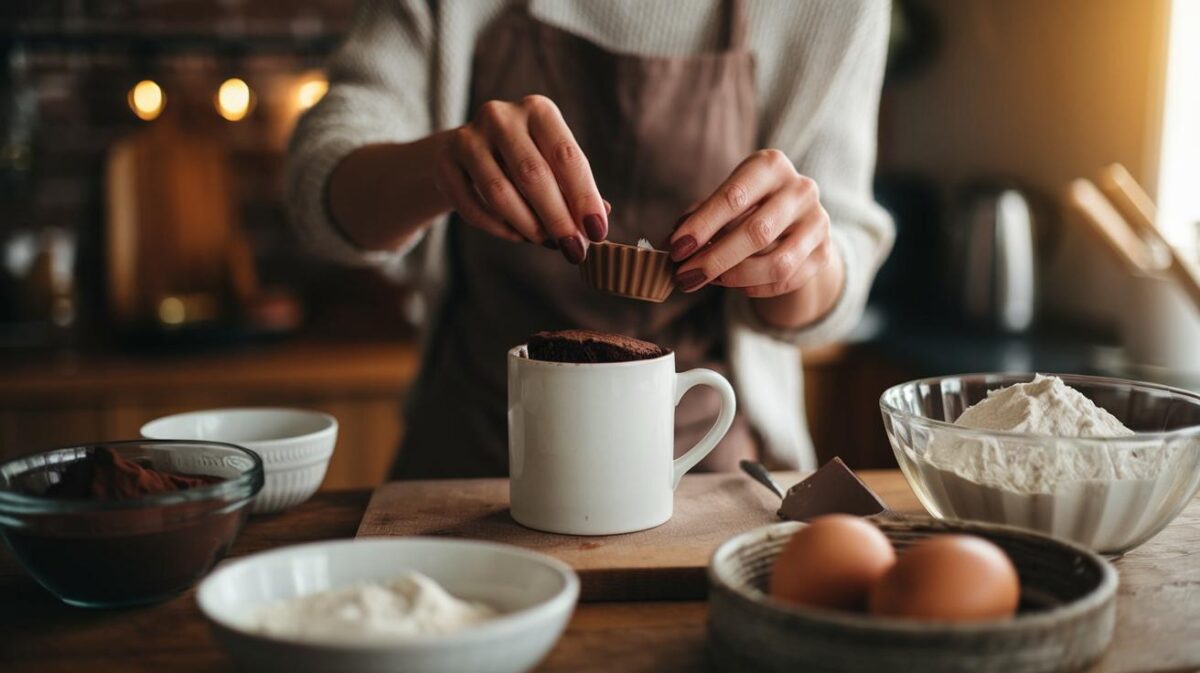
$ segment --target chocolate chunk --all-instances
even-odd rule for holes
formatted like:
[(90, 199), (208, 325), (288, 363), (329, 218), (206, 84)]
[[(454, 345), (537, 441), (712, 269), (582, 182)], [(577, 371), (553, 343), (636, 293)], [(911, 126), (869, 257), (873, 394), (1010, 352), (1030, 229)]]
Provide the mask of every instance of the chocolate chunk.
[(567, 363), (600, 363), (633, 361), (660, 357), (669, 351), (655, 344), (624, 336), (584, 330), (566, 330), (554, 332), (538, 332), (528, 339), (528, 355), (531, 359)]
[(887, 510), (886, 506), (879, 497), (864, 484), (840, 459), (835, 457), (807, 478), (791, 487), (786, 494), (779, 512), (781, 518), (798, 521), (806, 521), (824, 514), (841, 513), (859, 516), (868, 516), (878, 514)]

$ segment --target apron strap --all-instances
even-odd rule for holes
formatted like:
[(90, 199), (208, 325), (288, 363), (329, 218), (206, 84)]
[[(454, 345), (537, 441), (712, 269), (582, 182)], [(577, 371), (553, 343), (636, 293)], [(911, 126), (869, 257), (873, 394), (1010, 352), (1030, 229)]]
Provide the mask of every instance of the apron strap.
[(724, 42), (724, 47), (728, 50), (740, 50), (744, 47), (746, 40), (747, 24), (744, 0), (725, 0), (724, 7), (726, 15)]

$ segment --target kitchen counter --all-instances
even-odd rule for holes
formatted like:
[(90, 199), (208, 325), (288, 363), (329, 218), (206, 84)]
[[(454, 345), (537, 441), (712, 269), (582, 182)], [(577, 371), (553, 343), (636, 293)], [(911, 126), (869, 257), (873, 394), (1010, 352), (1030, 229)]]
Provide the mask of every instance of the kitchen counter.
[(43, 352), (31, 355), (4, 352), (0, 364), (0, 405), (46, 399), (58, 403), (73, 399), (89, 400), (99, 396), (125, 395), (133, 397), (169, 393), (182, 387), (266, 390), (282, 393), (310, 390), (331, 382), (362, 391), (395, 392), (398, 386), (407, 386), (415, 376), (419, 361), (418, 345), (410, 341), (335, 341), (300, 338), (273, 344), (233, 349), (140, 355), (117, 352), (81, 353), (65, 352)]
[[(50, 673), (58, 671), (168, 671), (182, 673), (230, 670), (230, 663), (217, 648), (194, 601), (194, 591), (156, 606), (112, 611), (90, 611), (62, 605), (28, 578), (5, 552), (0, 552), (0, 667), (9, 672)], [(1116, 632), (1108, 652), (1093, 670), (1104, 673), (1143, 671), (1195, 671), (1200, 667), (1200, 504), (1198, 497), (1166, 530), (1150, 542), (1115, 562), (1120, 574)], [(706, 603), (697, 601), (588, 603), (579, 605), (565, 635), (538, 671), (705, 671), (705, 635)], [(299, 542), (353, 537), (371, 494), (365, 490), (322, 493), (290, 512), (251, 519), (229, 554), (233, 557)], [(919, 504), (898, 471), (865, 471), (860, 474), (895, 510), (919, 511)], [(798, 476), (781, 477), (787, 483)]]
[(1039, 325), (1027, 333), (1010, 334), (973, 328), (952, 319), (918, 315), (893, 315), (877, 307), (869, 307), (859, 325), (848, 340), (858, 348), (868, 351), (894, 364), (911, 370), (921, 377), (978, 372), (1046, 372), (1084, 374), (1113, 374), (1105, 370), (1106, 360), (1112, 360), (1111, 352), (1120, 350), (1111, 338), (1063, 326)]

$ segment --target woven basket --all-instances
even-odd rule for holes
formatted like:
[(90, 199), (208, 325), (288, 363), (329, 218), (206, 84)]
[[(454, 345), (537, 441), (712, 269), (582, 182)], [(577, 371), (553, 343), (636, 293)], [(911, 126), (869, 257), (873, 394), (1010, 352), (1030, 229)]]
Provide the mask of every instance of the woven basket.
[(592, 245), (584, 262), (580, 267), (584, 280), (595, 289), (630, 298), (659, 303), (665, 300), (674, 289), (673, 266), (666, 251), (644, 249), (633, 246), (605, 241)]
[(1005, 526), (907, 517), (902, 521), (883, 519), (875, 521), (900, 553), (917, 540), (939, 533), (967, 533), (986, 538), (1001, 547), (1013, 561), (1021, 581), (1021, 605), (1017, 616), (1010, 620), (975, 623), (932, 623), (801, 607), (772, 599), (764, 593), (775, 557), (785, 542), (804, 524), (788, 522), (757, 529), (728, 540), (715, 551), (708, 570), (710, 585), (709, 649), (714, 670), (803, 672), (906, 670), (927, 672), (958, 671), (1021, 673), (1080, 670), (1098, 658), (1109, 644), (1114, 624), (1117, 577), (1113, 567), (1089, 550), (1045, 536)]

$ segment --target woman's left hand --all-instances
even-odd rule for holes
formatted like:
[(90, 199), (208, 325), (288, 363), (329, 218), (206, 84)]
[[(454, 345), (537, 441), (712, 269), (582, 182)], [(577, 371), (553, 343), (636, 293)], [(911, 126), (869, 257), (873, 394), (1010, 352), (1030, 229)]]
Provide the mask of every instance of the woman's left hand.
[[(836, 282), (811, 283), (825, 296), (803, 296), (804, 303), (831, 307), (841, 291), (841, 262), (830, 235), (830, 218), (820, 202), (818, 187), (813, 180), (798, 173), (789, 158), (778, 150), (760, 150), (743, 161), (714, 193), (682, 217), (669, 241), (672, 260), (680, 263), (675, 278), (680, 291), (693, 292), (709, 284), (737, 289), (753, 299), (813, 294), (799, 292), (820, 276), (835, 275)], [(812, 313), (811, 307), (797, 307), (796, 315)]]

